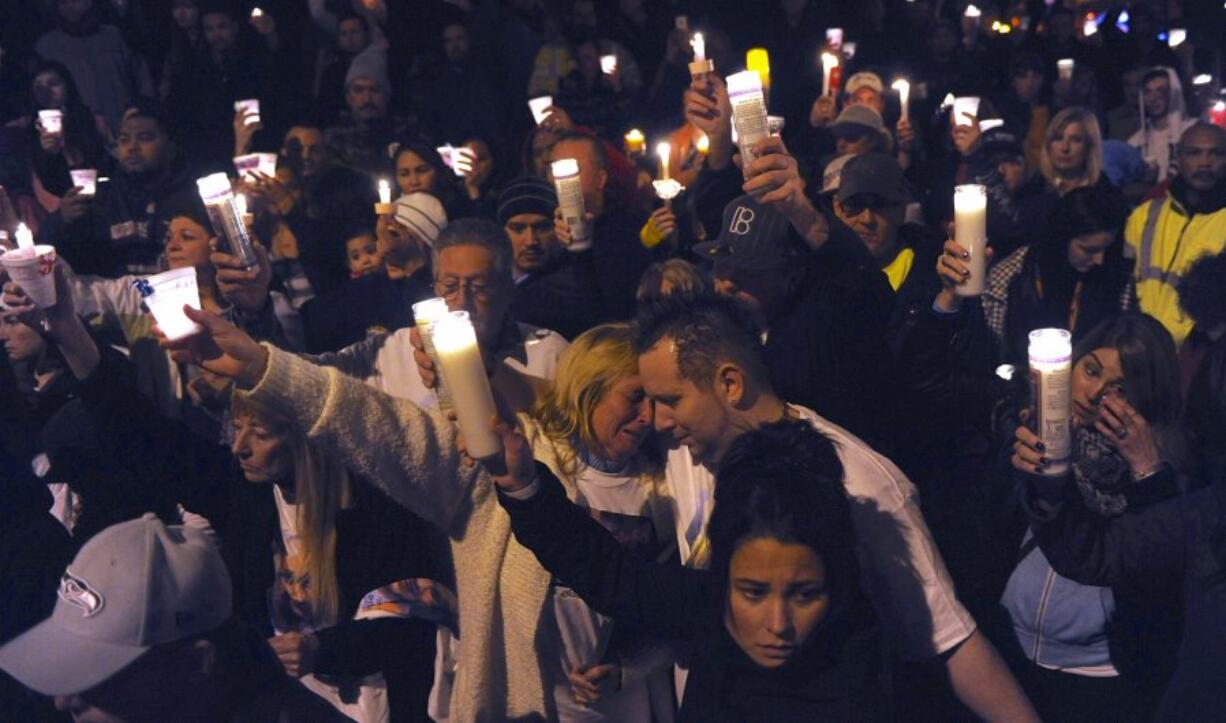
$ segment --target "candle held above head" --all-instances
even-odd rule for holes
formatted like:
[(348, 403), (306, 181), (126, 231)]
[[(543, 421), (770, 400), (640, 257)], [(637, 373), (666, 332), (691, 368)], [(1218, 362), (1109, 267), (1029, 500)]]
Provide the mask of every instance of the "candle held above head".
[(625, 148), (628, 155), (635, 156), (640, 155), (645, 152), (645, 137), (641, 130), (635, 128), (626, 133), (624, 137)]
[(741, 155), (743, 168), (747, 168), (755, 159), (753, 148), (758, 142), (769, 136), (768, 118), (761, 78), (756, 71), (748, 70), (728, 76), (726, 80), (730, 102), (732, 107), (734, 139), (738, 146)]

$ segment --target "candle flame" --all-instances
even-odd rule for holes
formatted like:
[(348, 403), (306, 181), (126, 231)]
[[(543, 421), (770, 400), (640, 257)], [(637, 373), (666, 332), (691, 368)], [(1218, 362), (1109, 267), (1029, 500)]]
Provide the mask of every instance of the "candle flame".
[(704, 154), (708, 153), (710, 142), (709, 137), (704, 133), (700, 133), (696, 142), (696, 147), (699, 153)]
[(964, 13), (964, 16), (970, 18), (977, 18), (981, 17), (981, 11), (976, 5), (970, 4), (972, 5), (968, 5)]
[(32, 249), (34, 246), (33, 234), (24, 222), (19, 224), (16, 230), (15, 235), (19, 248), (27, 248)]

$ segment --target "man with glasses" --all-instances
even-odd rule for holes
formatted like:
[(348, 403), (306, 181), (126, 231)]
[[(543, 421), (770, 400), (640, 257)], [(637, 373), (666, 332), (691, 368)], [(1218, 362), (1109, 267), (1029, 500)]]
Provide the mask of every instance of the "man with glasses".
[[(502, 384), (507, 396), (530, 406), (533, 392), (525, 377), (548, 380), (553, 377), (558, 357), (568, 344), (558, 333), (513, 321), (509, 314), (514, 287), (512, 245), (504, 230), (489, 220), (463, 219), (449, 224), (440, 232), (431, 249), (435, 293), (445, 300), (450, 311), (468, 311), (494, 384)], [(422, 349), (416, 327), (407, 327), (390, 334), (378, 334), (335, 353), (309, 357), (315, 363), (336, 367), (349, 376), (357, 377), (395, 397), (408, 399), (424, 409), (437, 407), (434, 367)]]

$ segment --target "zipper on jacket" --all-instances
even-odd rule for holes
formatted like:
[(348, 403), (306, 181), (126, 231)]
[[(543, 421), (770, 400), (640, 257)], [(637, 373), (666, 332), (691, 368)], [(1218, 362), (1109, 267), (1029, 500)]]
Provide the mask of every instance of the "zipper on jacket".
[(1041, 595), (1036, 620), (1035, 639), (1032, 652), (1032, 660), (1037, 666), (1039, 663), (1039, 656), (1043, 634), (1043, 626), (1046, 609), (1055, 580), (1057, 574), (1049, 566), (1049, 570), (1046, 576)]

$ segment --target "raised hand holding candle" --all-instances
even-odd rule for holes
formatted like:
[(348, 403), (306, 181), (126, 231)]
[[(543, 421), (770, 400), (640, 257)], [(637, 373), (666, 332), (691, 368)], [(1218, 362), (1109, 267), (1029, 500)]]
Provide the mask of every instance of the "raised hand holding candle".
[(986, 187), (978, 184), (957, 185), (954, 190), (955, 241), (969, 253), (970, 258), (965, 262), (969, 272), (964, 283), (955, 288), (955, 293), (959, 296), (969, 297), (983, 295), (986, 277)]
[(1072, 450), (1071, 435), (1071, 386), (1072, 354), (1071, 335), (1067, 330), (1050, 328), (1031, 331), (1028, 337), (1028, 352), (1031, 394), (1031, 423), (1033, 431), (1043, 443), (1045, 456), (1050, 460), (1040, 471), (1044, 476), (1060, 476), (1067, 473)]
[(823, 71), (822, 95), (828, 97), (834, 94), (834, 90), (831, 81), (833, 71), (838, 65), (838, 57), (833, 53), (824, 51), (821, 55), (821, 59)]
[(255, 268), (259, 263), (250, 234), (239, 209), (228, 177), (223, 173), (216, 173), (197, 179), (196, 183), (213, 228), (226, 242), (227, 252), (239, 258), (244, 268)]
[(8, 273), (12, 281), (21, 287), (38, 308), (45, 309), (55, 306), (56, 296), (53, 272), (57, 257), (54, 247), (47, 245), (35, 245), (31, 230), (23, 223), (19, 223), (15, 235), (17, 249), (3, 253), (0, 257), (0, 262)]
[(660, 179), (665, 180), (669, 179), (669, 169), (671, 150), (671, 146), (669, 142), (661, 142), (656, 145), (656, 152), (659, 159), (660, 173)]
[(908, 104), (910, 89), (910, 83), (904, 79), (897, 79), (892, 84), (892, 88), (898, 93), (901, 112), (901, 119), (905, 121), (909, 116), (909, 108)]
[(440, 365), (453, 399), (458, 425), (464, 440), (466, 452), (471, 458), (479, 460), (493, 457), (502, 452), (501, 440), (492, 427), (496, 409), (484, 363), (473, 327), (466, 311), (450, 312), (432, 324), (432, 337)]

